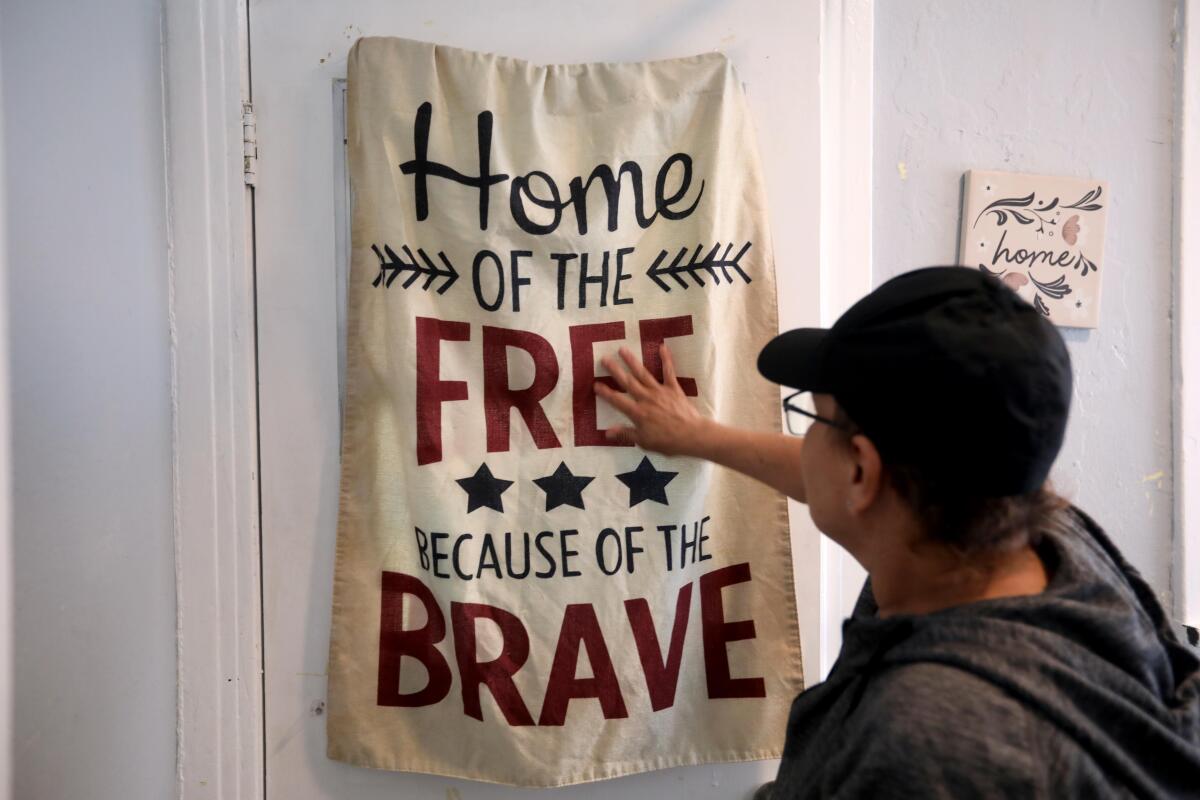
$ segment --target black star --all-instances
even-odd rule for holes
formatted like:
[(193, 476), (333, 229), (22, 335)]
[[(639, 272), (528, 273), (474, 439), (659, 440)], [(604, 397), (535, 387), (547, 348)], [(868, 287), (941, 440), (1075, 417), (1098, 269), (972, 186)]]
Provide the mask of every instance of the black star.
[(455, 480), (468, 494), (468, 503), (467, 514), (482, 506), (503, 512), (501, 494), (514, 482), (494, 477), (484, 462), (471, 477), (464, 478)]
[(661, 471), (656, 469), (645, 455), (637, 468), (629, 472), (619, 474), (615, 476), (630, 489), (630, 507), (634, 507), (641, 502), (648, 499), (665, 505), (669, 504), (665, 492), (665, 487), (679, 473), (668, 471)]
[(591, 476), (575, 476), (563, 462), (561, 462), (552, 475), (534, 479), (534, 483), (546, 493), (546, 512), (562, 505), (568, 505), (583, 510), (585, 506), (582, 497), (582, 491), (595, 478)]

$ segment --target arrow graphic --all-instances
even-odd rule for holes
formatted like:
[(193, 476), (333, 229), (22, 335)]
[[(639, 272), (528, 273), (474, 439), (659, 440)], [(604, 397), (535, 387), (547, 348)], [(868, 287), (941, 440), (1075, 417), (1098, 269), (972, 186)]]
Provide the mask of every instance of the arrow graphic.
[(459, 279), (459, 274), (443, 252), (437, 254), (445, 268), (439, 268), (422, 248), (418, 248), (417, 253), (424, 264), (420, 263), (407, 245), (401, 245), (401, 249), (409, 260), (405, 261), (388, 245), (384, 243), (382, 253), (378, 246), (373, 244), (372, 249), (380, 261), (380, 271), (371, 286), (376, 287), (390, 288), (394, 280), (403, 272), (408, 271), (412, 273), (402, 282), (401, 287), (407, 289), (424, 274), (425, 280), (420, 289), (427, 291), (438, 278), (446, 278), (445, 282), (436, 290), (438, 294), (443, 294)]
[(684, 260), (689, 251), (689, 247), (683, 247), (669, 264), (662, 265), (668, 254), (667, 250), (662, 250), (646, 274), (664, 291), (669, 292), (672, 288), (659, 276), (668, 275), (684, 289), (690, 288), (688, 284), (681, 276), (681, 272), (690, 277), (694, 284), (702, 287), (707, 285), (700, 273), (706, 270), (715, 284), (721, 284), (721, 274), (729, 284), (734, 282), (729, 270), (734, 270), (748, 284), (752, 280), (739, 265), (739, 261), (752, 245), (748, 240), (733, 258), (729, 258), (733, 243), (727, 244), (721, 257), (716, 256), (722, 245), (716, 242), (702, 259), (703, 245), (698, 244), (686, 262)]

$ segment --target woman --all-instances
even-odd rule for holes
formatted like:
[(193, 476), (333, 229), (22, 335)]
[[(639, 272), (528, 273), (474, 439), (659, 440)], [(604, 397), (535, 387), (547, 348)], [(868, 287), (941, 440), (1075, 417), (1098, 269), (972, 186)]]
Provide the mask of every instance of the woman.
[(870, 575), (855, 610), (844, 626), (842, 651), (827, 680), (806, 690), (793, 701), (778, 779), (759, 790), (758, 797), (1200, 797), (1200, 663), (1179, 641), (1152, 591), (1094, 521), (1050, 492), (1046, 480), (1065, 433), (1072, 386), (1069, 358), (1060, 334), (1032, 307), (992, 277), (961, 267), (935, 267), (908, 273), (884, 284), (851, 308), (829, 330), (793, 330), (773, 339), (759, 355), (758, 369), (767, 379), (798, 390), (784, 402), (795, 437), (741, 430), (700, 416), (679, 388), (669, 350), (663, 348), (664, 380), (661, 384), (627, 351), (603, 361), (623, 392), (598, 384), (596, 391), (631, 420), (607, 435), (658, 452), (704, 458), (748, 474), (807, 504), (816, 526), (856, 557)]

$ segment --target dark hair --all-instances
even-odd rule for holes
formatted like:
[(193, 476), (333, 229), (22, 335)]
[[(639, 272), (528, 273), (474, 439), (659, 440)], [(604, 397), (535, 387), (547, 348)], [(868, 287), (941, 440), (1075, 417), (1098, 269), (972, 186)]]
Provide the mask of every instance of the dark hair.
[[(1045, 523), (1052, 515), (1068, 506), (1068, 502), (1054, 492), (1049, 482), (1029, 493), (1003, 497), (983, 497), (964, 495), (960, 491), (943, 489), (916, 466), (888, 462), (884, 458), (884, 469), (890, 484), (913, 510), (930, 538), (946, 543), (964, 555), (972, 555), (1003, 551), (1037, 543)], [(833, 418), (844, 425), (847, 438), (862, 432), (838, 405)]]
[(1048, 483), (1029, 493), (1002, 497), (976, 497), (939, 491), (937, 486), (927, 480), (912, 466), (884, 464), (890, 483), (915, 512), (930, 538), (949, 544), (965, 555), (1001, 551), (1036, 544), (1047, 519), (1069, 504), (1055, 493)]

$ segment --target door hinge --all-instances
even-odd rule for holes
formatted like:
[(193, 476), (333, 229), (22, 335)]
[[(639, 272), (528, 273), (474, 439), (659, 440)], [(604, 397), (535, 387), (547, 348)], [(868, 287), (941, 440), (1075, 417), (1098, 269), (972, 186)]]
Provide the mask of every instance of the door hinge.
[(256, 186), (256, 173), (258, 154), (258, 147), (256, 127), (256, 117), (251, 103), (244, 101), (242, 118), (243, 136), (243, 168), (245, 185)]

